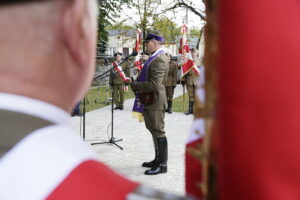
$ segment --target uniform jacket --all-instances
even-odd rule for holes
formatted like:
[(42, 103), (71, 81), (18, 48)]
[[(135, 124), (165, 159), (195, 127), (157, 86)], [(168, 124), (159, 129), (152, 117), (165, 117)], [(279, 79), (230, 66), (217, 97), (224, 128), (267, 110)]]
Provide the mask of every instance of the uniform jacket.
[[(114, 68), (111, 72), (109, 79), (109, 84), (110, 84), (113, 85), (111, 84), (117, 85), (124, 84), (124, 82), (118, 72), (117, 72)], [(125, 75), (125, 76), (130, 77), (130, 73), (129, 66), (128, 64), (123, 64), (122, 65), (121, 64), (123, 71)]]
[[(197, 85), (198, 80), (199, 78), (193, 70), (190, 70), (184, 77), (183, 79), (187, 85)], [(197, 58), (192, 61), (194, 61), (196, 66), (198, 67), (201, 66), (201, 59), (199, 58)]]
[(174, 61), (170, 61), (169, 64), (169, 69), (167, 79), (165, 83), (165, 86), (176, 86), (177, 80), (177, 76), (178, 66), (176, 62)]
[(149, 93), (153, 92), (156, 100), (153, 104), (149, 105), (144, 105), (144, 110), (164, 110), (167, 104), (166, 96), (165, 91), (165, 86), (162, 84), (166, 81), (168, 72), (168, 63), (167, 58), (165, 54), (160, 54), (160, 55), (153, 59), (149, 65), (148, 68), (147, 76), (147, 80), (144, 82), (135, 82), (131, 83), (131, 85), (132, 89), (137, 91), (140, 93)]

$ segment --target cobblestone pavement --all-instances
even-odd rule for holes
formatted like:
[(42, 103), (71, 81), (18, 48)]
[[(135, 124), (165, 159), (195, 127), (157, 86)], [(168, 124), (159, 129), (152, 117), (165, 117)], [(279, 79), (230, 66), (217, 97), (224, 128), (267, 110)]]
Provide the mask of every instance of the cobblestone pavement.
[[(118, 110), (114, 112), (114, 135), (115, 139), (122, 139), (122, 141), (117, 143), (125, 149), (121, 150), (112, 144), (102, 144), (90, 146), (97, 154), (99, 159), (120, 173), (131, 179), (152, 187), (179, 194), (184, 194), (184, 157), (185, 145), (189, 132), (193, 117), (191, 115), (187, 116), (182, 113), (166, 114), (165, 121), (165, 128), (169, 144), (169, 150), (168, 173), (152, 176), (143, 175), (146, 168), (141, 167), (142, 162), (152, 160), (154, 156), (154, 152), (151, 135), (145, 127), (144, 123), (140, 123), (132, 117), (131, 111), (133, 103), (133, 99), (125, 101), (123, 112)], [(91, 112), (86, 114), (86, 143), (99, 142), (107, 141), (111, 131), (110, 123), (111, 121), (111, 105)], [(81, 119), (78, 117), (73, 117), (72, 121), (74, 128), (80, 132), (80, 124)], [(174, 97), (178, 96), (182, 94), (182, 86), (176, 85)]]

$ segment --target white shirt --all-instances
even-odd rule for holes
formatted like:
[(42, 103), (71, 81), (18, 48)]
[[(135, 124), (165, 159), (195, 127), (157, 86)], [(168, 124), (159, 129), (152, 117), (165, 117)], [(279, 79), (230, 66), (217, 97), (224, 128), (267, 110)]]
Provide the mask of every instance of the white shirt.
[(9, 200), (28, 199), (33, 200), (44, 199), (56, 188), (73, 169), (81, 163), (87, 160), (95, 160), (95, 155), (83, 142), (75, 132), (71, 128), (70, 117), (69, 113), (51, 104), (37, 100), (22, 96), (0, 93), (0, 109), (19, 112), (35, 116), (49, 121), (54, 123), (54, 125), (39, 129), (33, 132), (24, 138), (13, 148), (0, 159), (0, 199)]

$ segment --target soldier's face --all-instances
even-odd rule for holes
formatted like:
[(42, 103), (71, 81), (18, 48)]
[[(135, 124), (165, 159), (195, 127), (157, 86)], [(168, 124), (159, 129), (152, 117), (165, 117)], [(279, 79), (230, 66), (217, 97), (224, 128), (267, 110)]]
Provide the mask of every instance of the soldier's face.
[(117, 55), (115, 58), (118, 63), (122, 58), (122, 56), (121, 55)]
[(146, 49), (148, 53), (152, 54), (155, 50), (155, 44), (154, 40), (150, 40), (146, 42)]
[(149, 56), (147, 55), (142, 55), (142, 59), (143, 61), (147, 61), (149, 58)]
[(196, 58), (198, 56), (198, 52), (196, 51), (191, 53), (192, 57), (192, 58)]

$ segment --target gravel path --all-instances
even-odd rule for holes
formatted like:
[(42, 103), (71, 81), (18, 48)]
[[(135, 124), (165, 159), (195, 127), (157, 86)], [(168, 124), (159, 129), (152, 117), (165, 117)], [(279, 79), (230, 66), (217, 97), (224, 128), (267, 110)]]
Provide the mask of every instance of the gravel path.
[[(142, 162), (152, 160), (154, 155), (154, 152), (151, 135), (145, 127), (144, 123), (140, 123), (132, 117), (131, 111), (134, 99), (125, 101), (123, 112), (118, 110), (114, 112), (114, 137), (123, 141), (116, 143), (125, 149), (121, 150), (115, 146), (108, 144), (94, 145), (90, 147), (97, 153), (99, 159), (120, 173), (133, 180), (141, 182), (144, 184), (155, 188), (180, 194), (184, 194), (184, 159), (185, 143), (189, 132), (193, 117), (191, 115), (187, 116), (182, 113), (166, 114), (165, 121), (165, 128), (169, 144), (169, 150), (168, 173), (154, 176), (148, 176), (144, 175), (145, 168), (140, 167)], [(109, 125), (111, 121), (111, 105), (91, 112), (86, 114), (86, 143), (99, 142), (108, 140), (108, 135), (112, 131)], [(81, 119), (78, 117), (73, 117), (72, 121), (74, 128), (80, 132), (80, 123)], [(182, 95), (182, 86), (176, 85), (174, 97)]]

